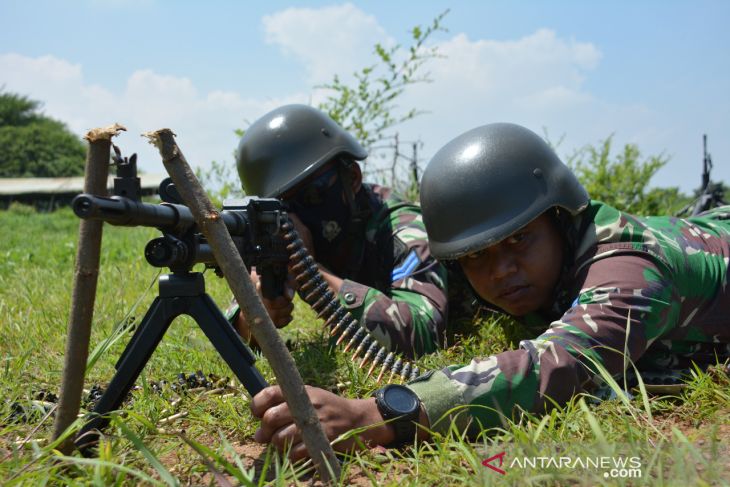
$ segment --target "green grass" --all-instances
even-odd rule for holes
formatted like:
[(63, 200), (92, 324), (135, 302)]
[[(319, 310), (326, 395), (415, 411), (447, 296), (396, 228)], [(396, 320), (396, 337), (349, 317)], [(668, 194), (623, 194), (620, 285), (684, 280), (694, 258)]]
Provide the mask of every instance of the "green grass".
[[(133, 399), (114, 419), (95, 459), (63, 456), (49, 442), (52, 423), (36, 394), (43, 390), (57, 392), (62, 369), (78, 222), (68, 209), (45, 215), (17, 206), (0, 213), (0, 331), (0, 393), (0, 484), (5, 485), (50, 485), (223, 484), (246, 485), (308, 483), (310, 465), (294, 465), (251, 439), (257, 424), (249, 412), (248, 401), (239, 386), (229, 395), (193, 393), (179, 395), (167, 388), (161, 395), (152, 391), (152, 381), (174, 380), (178, 372), (200, 370), (223, 377), (233, 375), (191, 320), (182, 318), (175, 321), (139, 380)], [(345, 484), (386, 485), (727, 485), (730, 478), (730, 381), (722, 374), (698, 372), (679, 397), (638, 396), (634, 399), (606, 401), (597, 405), (583, 396), (543, 417), (524, 414), (520, 419), (469, 442), (455, 432), (400, 450), (362, 451), (344, 459)], [(87, 372), (86, 385), (106, 384), (114, 373), (114, 363), (128, 341), (124, 323), (138, 322), (156, 294), (157, 272), (143, 258), (144, 244), (158, 234), (154, 229), (105, 227), (91, 349), (118, 333), (122, 336), (101, 354)], [(378, 385), (353, 366), (348, 356), (328, 346), (328, 340), (310, 310), (298, 302), (295, 323), (283, 330), (305, 381), (352, 397), (369, 395)], [(471, 357), (502, 351), (510, 344), (499, 320), (485, 320), (475, 329), (476, 334), (419, 362), (421, 370), (469, 361)], [(563, 468), (553, 465), (518, 468), (511, 463), (522, 458), (598, 457), (639, 457), (641, 478), (605, 478), (603, 469)], [(230, 297), (224, 282), (208, 272), (207, 290), (222, 308)], [(505, 476), (482, 465), (482, 460), (504, 451)], [(14, 402), (28, 407), (26, 421), (11, 420)], [(271, 370), (263, 358), (257, 364), (268, 380), (273, 380)], [(178, 412), (183, 414), (173, 422), (164, 419)]]

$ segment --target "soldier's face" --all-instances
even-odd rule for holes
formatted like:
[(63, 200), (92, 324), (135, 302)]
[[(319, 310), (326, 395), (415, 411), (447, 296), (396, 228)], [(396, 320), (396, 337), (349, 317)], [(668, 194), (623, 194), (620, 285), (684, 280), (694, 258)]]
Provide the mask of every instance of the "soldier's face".
[(563, 252), (563, 239), (552, 217), (547, 214), (543, 214), (535, 220), (502, 241), (473, 254), (460, 258), (459, 263), (475, 291), (485, 300), (514, 316), (522, 316), (548, 305), (560, 274)]

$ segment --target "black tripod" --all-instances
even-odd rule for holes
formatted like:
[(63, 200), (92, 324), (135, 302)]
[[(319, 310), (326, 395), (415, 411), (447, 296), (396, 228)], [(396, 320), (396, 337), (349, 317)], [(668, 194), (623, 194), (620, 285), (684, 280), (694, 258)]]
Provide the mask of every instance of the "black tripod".
[(76, 444), (82, 452), (87, 453), (98, 441), (99, 431), (108, 425), (109, 421), (108, 413), (119, 408), (170, 325), (175, 318), (183, 314), (191, 316), (202, 330), (250, 394), (253, 396), (268, 385), (254, 365), (255, 358), (233, 327), (225, 318), (212, 299), (205, 291), (205, 282), (202, 273), (185, 271), (162, 275), (159, 279), (159, 294), (154, 300), (127, 346), (116, 364), (116, 372), (107, 389), (99, 400), (93, 412), (94, 417), (83, 427), (76, 439)]

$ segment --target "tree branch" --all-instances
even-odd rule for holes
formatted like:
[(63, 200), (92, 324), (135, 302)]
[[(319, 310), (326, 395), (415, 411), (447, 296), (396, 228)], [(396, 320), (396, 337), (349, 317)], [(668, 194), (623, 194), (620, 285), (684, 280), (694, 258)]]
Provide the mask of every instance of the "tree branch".
[[(103, 221), (98, 220), (81, 220), (79, 226), (79, 237), (75, 265), (74, 280), (63, 373), (58, 406), (53, 432), (53, 440), (58, 439), (77, 417), (79, 412), (87, 362), (93, 312), (98, 278)], [(110, 156), (111, 138), (126, 128), (118, 124), (90, 130), (85, 137), (89, 144), (86, 162), (84, 192), (99, 195), (105, 194)], [(70, 437), (58, 447), (65, 454), (69, 454), (73, 449), (73, 438)]]

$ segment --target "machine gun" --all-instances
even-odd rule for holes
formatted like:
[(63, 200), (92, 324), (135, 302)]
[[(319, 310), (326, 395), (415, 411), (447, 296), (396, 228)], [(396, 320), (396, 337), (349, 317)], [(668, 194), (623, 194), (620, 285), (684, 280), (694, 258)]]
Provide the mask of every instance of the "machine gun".
[[(150, 241), (145, 246), (145, 258), (152, 266), (169, 268), (170, 272), (159, 277), (159, 292), (116, 364), (116, 372), (108, 387), (96, 404), (93, 418), (83, 427), (75, 442), (85, 452), (98, 441), (98, 432), (109, 423), (108, 413), (119, 408), (173, 320), (182, 314), (191, 315), (252, 397), (268, 385), (254, 365), (255, 357), (207, 293), (202, 273), (192, 271), (194, 265), (201, 263), (220, 272), (209, 245), (197, 228), (191, 211), (185, 207), (170, 178), (163, 179), (158, 191), (164, 203), (152, 204), (141, 202), (140, 180), (137, 176), (136, 155), (124, 159), (115, 145), (117, 174), (112, 197), (80, 193), (72, 202), (73, 211), (81, 218), (102, 220), (114, 225), (157, 227), (163, 235)], [(250, 197), (245, 199), (226, 202), (220, 214), (248, 268), (255, 267), (261, 276), (262, 292), (266, 297), (273, 298), (282, 294), (287, 276), (288, 253), (281, 229), (287, 217), (281, 202), (275, 199)]]
[[(117, 176), (114, 180), (113, 197), (79, 194), (72, 202), (73, 211), (81, 218), (102, 220), (114, 225), (157, 227), (163, 235), (148, 242), (145, 249), (145, 257), (152, 266), (170, 268), (171, 274), (162, 275), (159, 280), (159, 293), (117, 363), (115, 376), (94, 409), (95, 417), (81, 430), (76, 442), (82, 450), (97, 441), (97, 431), (108, 424), (107, 413), (119, 407), (136, 380), (172, 321), (181, 314), (188, 314), (194, 319), (247, 390), (252, 396), (268, 385), (254, 365), (254, 356), (205, 291), (202, 273), (192, 272), (192, 267), (199, 263), (220, 272), (206, 239), (198, 230), (189, 208), (184, 205), (171, 180), (167, 178), (161, 183), (158, 191), (163, 204), (142, 203), (135, 155), (124, 159), (114, 145)], [(345, 350), (354, 349), (353, 360), (361, 355), (360, 367), (372, 361), (368, 376), (380, 365), (378, 380), (388, 371), (405, 379), (414, 378), (419, 375), (419, 369), (393, 352), (389, 352), (343, 307), (330, 289), (287, 216), (285, 204), (274, 198), (248, 197), (225, 202), (220, 215), (248, 269), (255, 267), (261, 278), (262, 294), (269, 299), (282, 295), (289, 270), (294, 273), (300, 295), (325, 322), (338, 344), (346, 343)]]
[(711, 157), (707, 150), (707, 135), (703, 133), (703, 166), (701, 187), (698, 189), (699, 196), (691, 203), (678, 212), (679, 216), (687, 215), (694, 216), (710, 209), (718, 207), (727, 204), (724, 200), (724, 189), (722, 183), (713, 183), (710, 178), (710, 175), (713, 165)]

